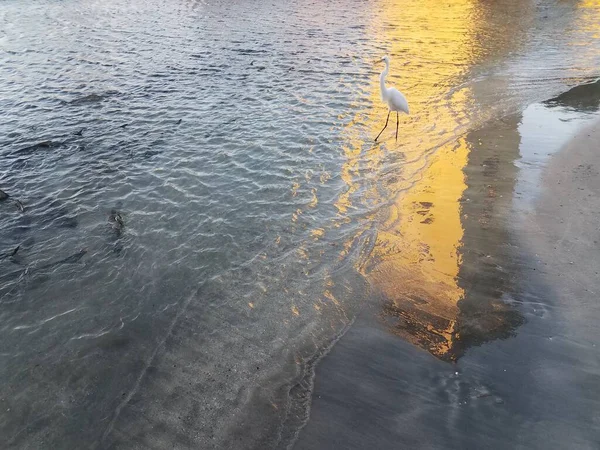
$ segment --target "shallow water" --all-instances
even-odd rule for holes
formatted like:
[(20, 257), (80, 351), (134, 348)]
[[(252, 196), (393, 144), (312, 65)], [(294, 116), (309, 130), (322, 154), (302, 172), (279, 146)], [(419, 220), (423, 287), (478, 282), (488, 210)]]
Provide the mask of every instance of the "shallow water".
[[(600, 357), (596, 340), (599, 314), (595, 290), (598, 279), (596, 225), (597, 158), (589, 149), (573, 156), (573, 149), (557, 154), (565, 142), (600, 118), (598, 82), (580, 85), (549, 101), (531, 104), (522, 113), (506, 116), (466, 135), (465, 140), (481, 148), (472, 154), (464, 171), (466, 188), (461, 199), (461, 223), (464, 233), (460, 243), (460, 263), (456, 284), (463, 292), (456, 305), (457, 313), (445, 320), (432, 295), (411, 305), (406, 299), (412, 291), (396, 288), (407, 297), (383, 297), (361, 312), (353, 325), (317, 368), (310, 420), (301, 433), (294, 449), (344, 448), (348, 449), (445, 448), (594, 449), (600, 437), (596, 413), (600, 407), (595, 391), (600, 373)], [(453, 328), (447, 335), (439, 331), (450, 322)], [(417, 346), (394, 338), (394, 332)], [(447, 216), (440, 212), (435, 219), (444, 220)]]
[[(416, 326), (399, 329), (398, 334), (443, 359), (458, 359), (470, 345), (512, 333), (522, 321), (512, 309), (467, 343), (452, 341), (465, 289), (460, 247), (472, 236), (461, 221), (466, 189), (465, 175), (479, 145), (474, 133), (488, 124), (529, 111), (528, 106), (598, 77), (600, 5), (595, 2), (446, 2), (327, 2), (149, 2), (43, 2), (23, 8), (19, 1), (0, 4), (0, 188), (22, 203), (23, 211), (11, 200), (0, 203), (0, 252), (13, 255), (0, 259), (0, 401), (0, 429), (8, 447), (129, 448), (228, 448), (269, 447), (290, 443), (306, 417), (313, 365), (374, 295), (386, 297), (393, 312), (408, 311), (402, 302), (410, 298), (409, 314)], [(387, 113), (378, 98), (377, 59), (386, 52), (392, 56), (391, 82), (409, 97), (412, 115), (401, 118), (398, 144), (389, 128), (378, 145), (372, 143)]]

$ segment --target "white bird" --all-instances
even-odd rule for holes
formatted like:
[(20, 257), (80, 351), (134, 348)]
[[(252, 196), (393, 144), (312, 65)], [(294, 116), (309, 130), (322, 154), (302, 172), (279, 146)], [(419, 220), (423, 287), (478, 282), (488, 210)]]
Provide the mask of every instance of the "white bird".
[(380, 59), (385, 62), (386, 67), (382, 72), (380, 76), (380, 80), (381, 98), (383, 102), (387, 103), (388, 107), (388, 113), (385, 125), (384, 127), (374, 140), (376, 141), (388, 125), (389, 116), (392, 111), (396, 111), (397, 115), (396, 142), (398, 137), (399, 116), (399, 112), (403, 112), (409, 115), (409, 106), (406, 97), (401, 92), (394, 88), (387, 88), (385, 84), (385, 79), (389, 72), (389, 57), (386, 55)]

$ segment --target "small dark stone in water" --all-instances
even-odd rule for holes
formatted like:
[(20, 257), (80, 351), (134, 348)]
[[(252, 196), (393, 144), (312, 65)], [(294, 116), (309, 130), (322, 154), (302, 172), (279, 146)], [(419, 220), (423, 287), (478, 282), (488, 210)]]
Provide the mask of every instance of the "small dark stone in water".
[(3, 201), (9, 198), (9, 195), (4, 192), (5, 191), (0, 190), (0, 201)]
[(120, 351), (130, 345), (131, 340), (124, 336), (115, 336), (111, 333), (102, 337), (97, 344), (99, 348), (105, 351)]

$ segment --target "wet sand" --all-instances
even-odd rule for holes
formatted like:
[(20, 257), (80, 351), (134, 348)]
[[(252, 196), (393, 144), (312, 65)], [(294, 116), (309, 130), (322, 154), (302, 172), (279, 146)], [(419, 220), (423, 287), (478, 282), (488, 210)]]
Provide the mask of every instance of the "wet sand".
[[(493, 151), (473, 155), (465, 171), (467, 182), (462, 208), (473, 220), (464, 220), (463, 267), (458, 279), (466, 294), (459, 306), (464, 321), (486, 325), (503, 322), (499, 320), (486, 321), (482, 316), (492, 317), (500, 309), (512, 315), (498, 335), (474, 340), (458, 347), (449, 359), (427, 344), (398, 338), (416, 330), (405, 325), (402, 333), (395, 333), (385, 316), (386, 297), (370, 302), (347, 333), (317, 367), (310, 419), (300, 435), (294, 449), (497, 448), (595, 448), (600, 440), (597, 387), (600, 380), (600, 354), (596, 341), (600, 310), (596, 292), (600, 273), (598, 218), (600, 214), (600, 120), (582, 130), (548, 162), (538, 183), (532, 209), (520, 210), (518, 199), (523, 196), (511, 158), (518, 159), (520, 117), (508, 118), (475, 133), (484, 142), (494, 142), (494, 136), (503, 136), (505, 148), (517, 148), (509, 158), (506, 151), (494, 155)], [(477, 178), (477, 172), (490, 174), (489, 162), (496, 160), (494, 176)], [(513, 142), (507, 128), (513, 129)], [(435, 323), (428, 330), (435, 331)], [(504, 161), (495, 157), (502, 154)]]
[[(597, 321), (600, 317), (600, 304), (598, 300), (600, 276), (600, 262), (599, 258), (600, 240), (600, 120), (585, 128), (552, 159), (542, 178), (543, 191), (537, 203), (535, 213), (524, 219), (525, 235), (531, 249), (542, 266), (540, 278), (553, 289), (564, 331), (563, 338), (576, 342), (586, 351), (577, 354), (585, 357), (574, 361), (573, 372), (587, 372), (585, 378), (600, 381), (600, 371)], [(597, 391), (590, 391), (590, 400), (598, 398)], [(597, 410), (589, 409), (588, 414), (597, 416)], [(600, 421), (596, 417), (595, 423), (600, 431)]]

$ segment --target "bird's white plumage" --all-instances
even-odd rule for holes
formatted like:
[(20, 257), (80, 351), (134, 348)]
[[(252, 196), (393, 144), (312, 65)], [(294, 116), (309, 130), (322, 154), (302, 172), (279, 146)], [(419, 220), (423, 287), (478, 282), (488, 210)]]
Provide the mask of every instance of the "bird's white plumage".
[(389, 56), (385, 56), (381, 59), (385, 61), (386, 67), (380, 77), (381, 99), (387, 104), (390, 111), (403, 112), (409, 115), (409, 106), (406, 97), (401, 92), (394, 88), (387, 88), (385, 84), (385, 79), (389, 72)]
[(390, 110), (393, 111), (403, 112), (409, 115), (409, 109), (407, 100), (405, 96), (401, 92), (394, 88), (389, 88), (387, 93), (388, 97), (387, 103)]
[(389, 58), (387, 55), (380, 59), (385, 62), (386, 67), (382, 72), (380, 76), (380, 80), (381, 98), (383, 102), (387, 103), (388, 107), (388, 114), (384, 127), (374, 140), (377, 141), (379, 137), (383, 132), (387, 126), (389, 121), (389, 116), (392, 111), (396, 111), (396, 142), (398, 137), (399, 116), (399, 112), (403, 112), (409, 115), (409, 106), (406, 97), (401, 92), (394, 88), (387, 88), (385, 84), (385, 80), (389, 72)]

